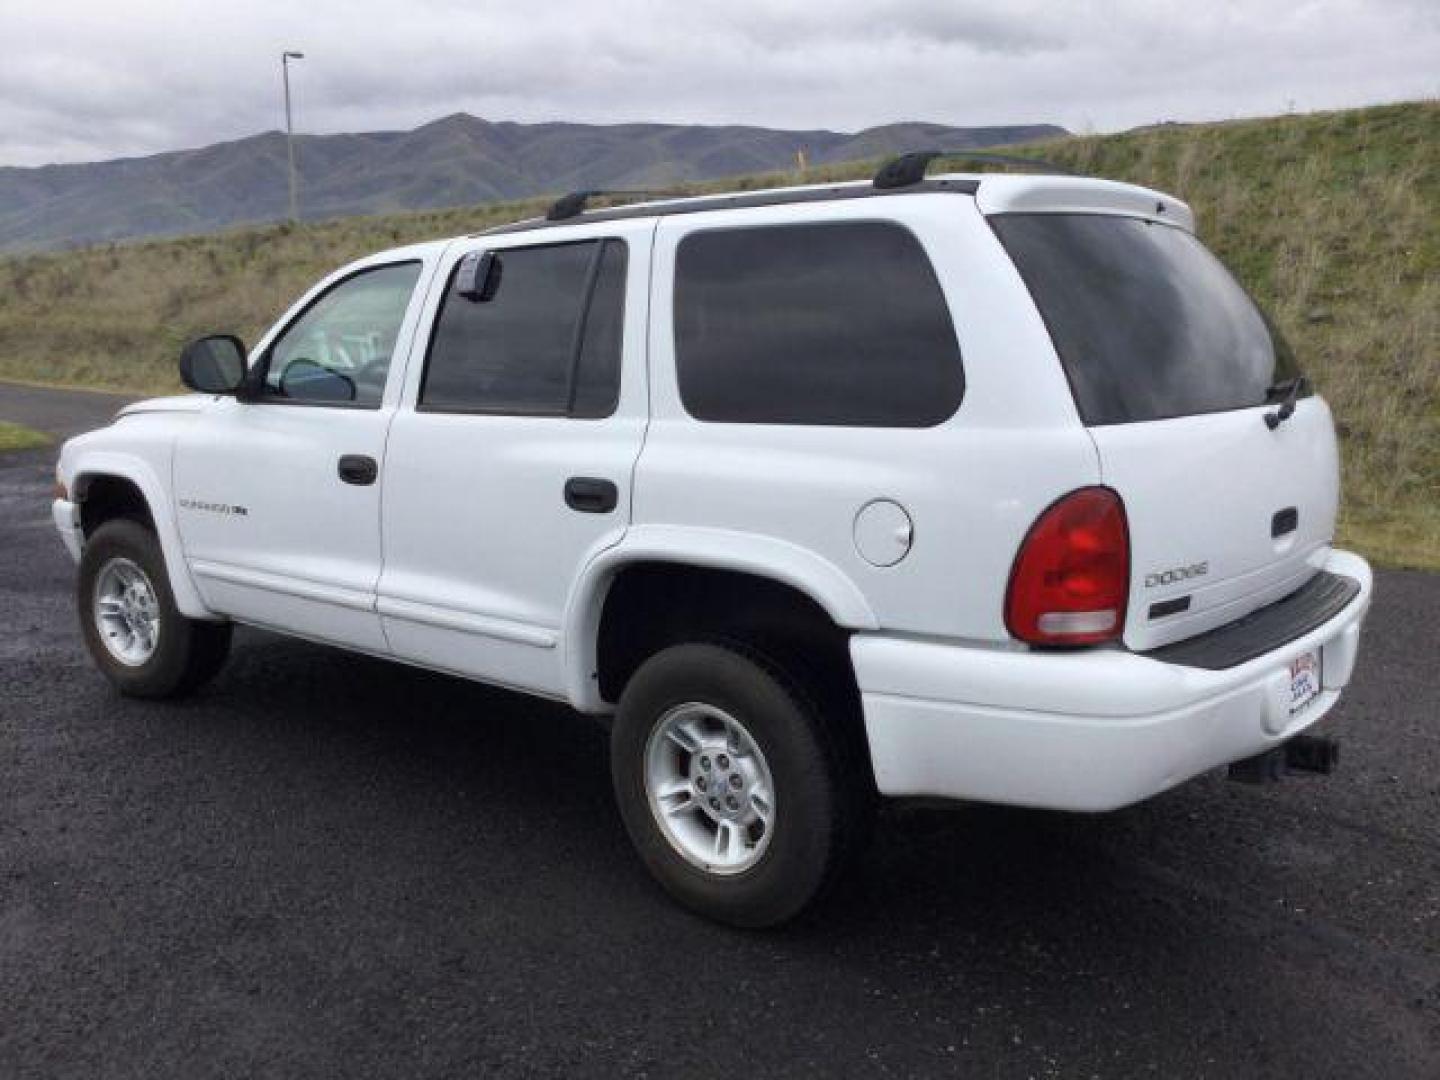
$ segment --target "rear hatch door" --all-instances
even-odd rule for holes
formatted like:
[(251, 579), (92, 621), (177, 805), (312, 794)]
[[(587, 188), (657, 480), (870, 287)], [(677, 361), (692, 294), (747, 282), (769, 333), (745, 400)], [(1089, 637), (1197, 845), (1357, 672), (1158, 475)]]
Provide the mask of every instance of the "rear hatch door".
[(1333, 536), (1338, 494), (1337, 452), (1330, 413), (1321, 399), (1311, 395), (1282, 336), (1224, 267), (1186, 228), (1133, 215), (1089, 213), (1013, 213), (990, 218), (1040, 308), (1099, 456), (1103, 481), (1122, 496), (1131, 535), (1131, 591), (1124, 641), (1135, 650), (1157, 647), (1229, 623), (1296, 590), (1315, 573)]

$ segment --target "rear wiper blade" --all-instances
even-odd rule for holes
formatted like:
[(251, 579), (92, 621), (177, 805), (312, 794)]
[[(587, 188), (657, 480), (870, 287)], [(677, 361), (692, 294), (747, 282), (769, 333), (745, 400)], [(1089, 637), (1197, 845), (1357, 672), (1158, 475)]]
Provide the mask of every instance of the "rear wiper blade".
[(1303, 374), (1273, 385), (1266, 390), (1266, 401), (1272, 401), (1276, 395), (1284, 395), (1278, 410), (1264, 414), (1264, 420), (1269, 430), (1274, 430), (1291, 417), (1295, 412), (1297, 400), (1307, 385), (1307, 378)]
[(1278, 400), (1282, 400), (1290, 395), (1298, 382), (1304, 381), (1307, 377), (1302, 374), (1275, 382), (1266, 388), (1265, 395), (1265, 403), (1273, 403)]

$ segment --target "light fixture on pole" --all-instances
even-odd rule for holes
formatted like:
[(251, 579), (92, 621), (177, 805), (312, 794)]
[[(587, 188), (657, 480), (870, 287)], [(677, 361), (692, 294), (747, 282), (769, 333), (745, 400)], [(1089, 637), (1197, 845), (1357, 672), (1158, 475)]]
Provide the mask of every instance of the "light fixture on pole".
[(285, 50), (282, 54), (282, 76), (284, 88), (288, 167), (289, 217), (292, 222), (298, 221), (297, 196), (297, 181), (295, 163), (291, 99), (288, 72), (288, 65), (291, 60), (299, 60), (304, 58), (304, 53), (297, 51)]

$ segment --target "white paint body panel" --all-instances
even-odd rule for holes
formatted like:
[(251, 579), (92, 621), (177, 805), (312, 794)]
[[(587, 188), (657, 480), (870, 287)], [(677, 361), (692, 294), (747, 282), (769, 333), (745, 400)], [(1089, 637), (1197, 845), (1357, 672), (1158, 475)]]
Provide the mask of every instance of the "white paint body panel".
[[(812, 552), (854, 582), (879, 628), (975, 640), (1004, 641), (1003, 600), (1014, 553), (1036, 516), (1060, 494), (1100, 480), (1095, 450), (1079, 421), (1048, 335), (1016, 273), (971, 198), (938, 193), (892, 199), (882, 211), (870, 200), (699, 213), (664, 219), (657, 232), (653, 300), (651, 429), (636, 473), (636, 524), (697, 527), (776, 539)], [(872, 220), (882, 215), (911, 229), (929, 255), (950, 306), (967, 374), (963, 401), (952, 419), (928, 429), (857, 428), (696, 422), (685, 413), (675, 375), (672, 284), (676, 245), (697, 230), (797, 221)], [(855, 516), (877, 498), (903, 506), (913, 524), (913, 544), (903, 560), (887, 568), (874, 565), (856, 549)]]
[[(1130, 531), (1132, 579), (1125, 642), (1140, 651), (1199, 634), (1239, 618), (1296, 590), (1324, 563), (1335, 528), (1339, 494), (1338, 452), (1330, 413), (1322, 398), (1300, 399), (1292, 418), (1271, 431), (1263, 419), (1274, 407), (1238, 410), (1162, 421), (1090, 428), (1100, 455), (1103, 480), (1124, 499)], [(1206, 573), (1167, 584), (1146, 584), (1150, 574), (1203, 564)], [(1152, 619), (1149, 612), (1154, 603), (1189, 596), (1188, 611)], [(1272, 520), (1284, 509), (1298, 512), (1296, 529), (1272, 538)]]
[[(289, 630), (315, 639), (373, 650), (385, 648), (373, 606), (381, 562), (378, 486), (358, 487), (340, 482), (336, 466), (342, 454), (363, 454), (382, 459), (388, 416), (371, 410), (334, 410), (266, 403), (245, 404), (226, 399), (179, 441), (174, 480), (177, 515), (190, 567), (208, 607), (236, 619)], [(244, 507), (245, 515), (193, 508), (197, 502)]]

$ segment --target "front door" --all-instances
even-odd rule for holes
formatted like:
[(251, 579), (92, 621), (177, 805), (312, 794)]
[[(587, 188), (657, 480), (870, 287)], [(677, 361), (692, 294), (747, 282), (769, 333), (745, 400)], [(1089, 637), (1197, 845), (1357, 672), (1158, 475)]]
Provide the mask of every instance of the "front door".
[[(630, 518), (630, 482), (648, 417), (645, 377), (647, 280), (653, 222), (613, 222), (568, 231), (564, 243), (547, 242), (541, 233), (477, 239), (452, 247), (427, 305), (425, 325), (435, 324), (423, 365), (419, 353), (406, 377), (405, 405), (392, 426), (385, 467), (386, 498), (382, 510), (385, 558), (377, 602), (393, 652), (420, 663), (551, 696), (563, 694), (560, 634), (569, 589), (588, 559), (621, 539)], [(495, 254), (491, 289), (475, 289), (462, 272), (482, 250)]]
[(364, 266), (321, 285), (258, 351), (264, 387), (253, 400), (219, 399), (177, 441), (174, 469), (176, 512), (187, 561), (208, 607), (235, 619), (375, 652), (387, 651), (373, 603), (381, 565), (380, 480), (387, 431), (398, 403), (401, 375), (419, 311), (427, 265), (421, 259)]

